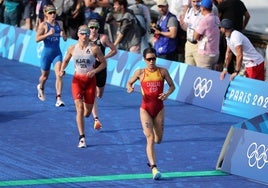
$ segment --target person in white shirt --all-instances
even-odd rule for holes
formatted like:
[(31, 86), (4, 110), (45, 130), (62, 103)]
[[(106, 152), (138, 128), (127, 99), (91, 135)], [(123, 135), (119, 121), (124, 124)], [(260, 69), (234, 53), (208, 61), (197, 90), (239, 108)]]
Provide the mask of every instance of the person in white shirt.
[(240, 32), (236, 30), (233, 29), (233, 23), (231, 20), (227, 19), (223, 19), (220, 24), (220, 28), (222, 33), (225, 35), (227, 43), (227, 47), (226, 51), (225, 58), (224, 68), (220, 76), (220, 80), (221, 78), (222, 80), (227, 73), (227, 68), (231, 60), (232, 54), (233, 52), (236, 57), (236, 61), (235, 70), (233, 74), (232, 72), (230, 79), (233, 80), (235, 76), (239, 74), (242, 64), (244, 64), (245, 68), (245, 76), (249, 78), (261, 80), (265, 81), (265, 74), (264, 59), (261, 54), (257, 51), (247, 37)]
[(194, 32), (202, 16), (199, 4), (198, 6), (198, 2), (201, 0), (192, 0), (191, 3), (191, 7), (187, 9), (184, 19), (182, 18), (180, 18), (180, 24), (182, 29), (186, 31), (186, 36), (187, 40), (185, 44), (185, 63), (191, 65), (195, 66), (197, 65), (196, 63), (198, 56), (198, 49), (197, 42), (194, 38)]
[(168, 0), (169, 7), (169, 11), (177, 17), (178, 21), (181, 19), (179, 18), (183, 18), (188, 8), (189, 8), (191, 4), (191, 0)]

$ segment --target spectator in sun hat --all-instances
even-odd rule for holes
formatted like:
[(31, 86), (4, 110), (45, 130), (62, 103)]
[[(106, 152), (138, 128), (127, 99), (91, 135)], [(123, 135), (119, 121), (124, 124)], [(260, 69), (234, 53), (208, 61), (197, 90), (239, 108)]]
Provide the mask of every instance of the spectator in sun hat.
[(169, 13), (169, 8), (168, 4), (166, 0), (157, 0), (157, 4), (159, 13), (160, 15), (155, 26), (151, 28), (151, 31), (154, 35), (154, 48), (156, 51), (158, 57), (169, 60), (173, 61), (177, 61), (178, 58), (177, 53), (177, 41), (178, 43), (177, 36), (177, 32), (179, 25), (176, 16), (170, 12)]
[(231, 20), (227, 19), (223, 19), (220, 24), (220, 28), (221, 32), (225, 35), (227, 44), (226, 54), (225, 55), (224, 68), (220, 76), (220, 80), (224, 78), (225, 74), (227, 74), (227, 68), (230, 62), (232, 57), (232, 52), (236, 57), (236, 62), (235, 69), (234, 73), (232, 73), (230, 78), (231, 80), (236, 76), (238, 75), (241, 69), (243, 63), (245, 67), (245, 73), (246, 77), (260, 80), (264, 80), (265, 78), (264, 58), (262, 56), (254, 47), (247, 37), (244, 35), (239, 31), (233, 29), (233, 23)]
[(196, 62), (197, 66), (203, 68), (212, 69), (214, 70), (218, 61), (219, 55), (219, 41), (220, 37), (219, 22), (220, 22), (218, 16), (216, 15), (212, 12), (213, 4), (211, 0), (203, 0), (197, 4), (200, 6), (201, 12), (203, 16), (200, 20), (197, 27), (196, 28), (194, 34), (194, 38), (198, 43), (198, 57)]
[(167, 6), (168, 4), (167, 0), (157, 0), (156, 2), (157, 6), (162, 6), (160, 5), (164, 6)]

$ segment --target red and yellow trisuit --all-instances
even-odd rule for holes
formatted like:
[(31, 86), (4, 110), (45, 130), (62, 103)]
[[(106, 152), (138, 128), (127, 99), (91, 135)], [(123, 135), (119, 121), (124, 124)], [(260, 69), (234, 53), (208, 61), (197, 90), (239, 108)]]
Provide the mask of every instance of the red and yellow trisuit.
[(147, 111), (153, 118), (156, 117), (159, 112), (163, 109), (164, 105), (162, 100), (158, 98), (159, 94), (163, 93), (164, 85), (164, 81), (163, 77), (159, 68), (153, 71), (149, 71), (151, 70), (145, 68), (144, 71), (144, 76), (142, 80), (139, 82), (141, 83), (142, 101), (141, 108)]

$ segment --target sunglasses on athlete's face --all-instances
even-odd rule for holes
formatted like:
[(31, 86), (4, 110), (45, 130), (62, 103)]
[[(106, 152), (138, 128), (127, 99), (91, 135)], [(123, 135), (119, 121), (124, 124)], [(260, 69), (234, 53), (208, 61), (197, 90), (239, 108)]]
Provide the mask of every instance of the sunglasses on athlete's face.
[(99, 30), (98, 29), (100, 28), (96, 26), (91, 26), (88, 28), (93, 29)]
[(51, 15), (52, 14), (56, 14), (56, 12), (49, 12), (47, 13)]
[(83, 35), (89, 36), (89, 33), (85, 32), (82, 32), (78, 34)]
[(150, 62), (151, 61), (155, 61), (156, 59), (156, 57), (152, 57), (148, 58), (145, 58), (145, 60)]

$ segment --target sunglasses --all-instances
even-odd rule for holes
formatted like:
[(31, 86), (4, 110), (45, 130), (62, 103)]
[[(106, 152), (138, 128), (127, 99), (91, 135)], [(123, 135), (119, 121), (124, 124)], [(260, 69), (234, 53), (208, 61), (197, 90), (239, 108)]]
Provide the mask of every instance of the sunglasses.
[(47, 13), (51, 15), (52, 14), (56, 14), (56, 12), (49, 12)]
[(146, 61), (155, 61), (156, 59), (156, 57), (152, 57), (148, 58), (145, 58)]
[(88, 28), (92, 29), (96, 29), (96, 30), (100, 28), (96, 26), (91, 26)]
[(91, 34), (87, 33), (81, 32), (83, 33), (78, 33), (81, 35), (85, 35), (89, 36)]

